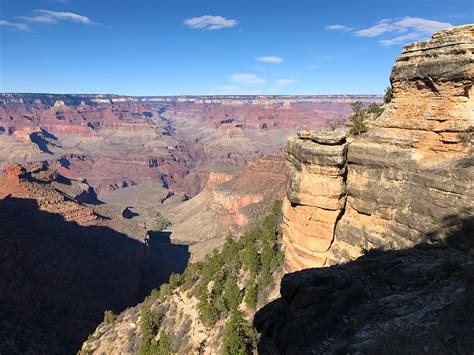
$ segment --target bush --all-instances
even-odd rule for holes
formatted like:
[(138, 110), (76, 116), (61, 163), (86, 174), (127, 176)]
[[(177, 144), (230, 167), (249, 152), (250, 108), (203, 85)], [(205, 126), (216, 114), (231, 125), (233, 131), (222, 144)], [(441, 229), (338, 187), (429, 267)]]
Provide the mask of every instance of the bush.
[(165, 230), (171, 226), (173, 224), (159, 212), (156, 213), (156, 218), (157, 226), (155, 229), (155, 230), (160, 232)]
[(351, 134), (358, 135), (367, 132), (368, 128), (366, 124), (367, 111), (363, 109), (363, 104), (359, 101), (355, 101), (357, 102), (351, 103), (351, 105), (353, 112), (349, 120), (349, 126)]
[(372, 103), (368, 106), (367, 111), (368, 113), (375, 114), (376, 117), (380, 116), (383, 113), (384, 109), (382, 106), (375, 103)]
[(104, 322), (108, 324), (112, 323), (116, 320), (117, 316), (110, 310), (106, 310), (105, 312), (104, 310)]
[(385, 89), (384, 99), (384, 103), (390, 103), (392, 101), (393, 97), (393, 90), (391, 86), (390, 86)]

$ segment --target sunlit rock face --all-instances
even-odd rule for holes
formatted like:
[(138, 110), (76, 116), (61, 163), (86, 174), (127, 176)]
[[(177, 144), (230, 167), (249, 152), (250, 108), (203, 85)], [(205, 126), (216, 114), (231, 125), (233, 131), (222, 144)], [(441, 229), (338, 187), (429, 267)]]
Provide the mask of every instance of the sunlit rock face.
[(315, 261), (320, 264), (324, 264), (327, 257), (326, 255), (333, 242), (336, 222), (343, 212), (346, 198), (345, 184), (347, 143), (345, 134), (334, 132), (325, 132), (303, 131), (298, 133), (297, 137), (290, 138), (285, 145), (285, 153), (288, 164), (288, 181), (286, 197), (283, 204), (284, 214), (284, 243), (287, 255), (287, 261), (289, 269), (300, 269), (310, 267)]
[(284, 233), (288, 271), (343, 262), (361, 255), (364, 250), (376, 248), (399, 249), (412, 246), (423, 241), (453, 215), (460, 217), (473, 214), (474, 209), (472, 140), (474, 123), (473, 79), (474, 75), (474, 25), (468, 25), (437, 32), (431, 40), (406, 45), (392, 70), (391, 79), (394, 96), (369, 132), (346, 143), (340, 142), (336, 144), (317, 138), (322, 133), (304, 132), (287, 140), (286, 149), (289, 178), (284, 211), (285, 222)]

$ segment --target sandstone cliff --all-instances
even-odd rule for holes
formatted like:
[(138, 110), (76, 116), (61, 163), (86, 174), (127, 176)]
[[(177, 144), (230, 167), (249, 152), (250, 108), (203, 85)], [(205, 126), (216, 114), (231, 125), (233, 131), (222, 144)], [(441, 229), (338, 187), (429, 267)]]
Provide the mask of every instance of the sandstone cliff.
[(303, 132), (287, 141), (285, 151), (290, 171), (286, 198), (284, 202), (284, 240), (287, 269), (293, 271), (311, 267), (335, 264), (351, 260), (372, 248), (399, 249), (410, 247), (424, 241), (431, 232), (438, 230), (441, 222), (449, 216), (467, 217), (474, 213), (474, 191), (472, 187), (474, 172), (472, 152), (474, 119), (473, 79), (474, 75), (474, 25), (468, 25), (437, 32), (431, 40), (406, 45), (392, 70), (391, 79), (394, 97), (368, 133), (351, 140), (339, 134)]

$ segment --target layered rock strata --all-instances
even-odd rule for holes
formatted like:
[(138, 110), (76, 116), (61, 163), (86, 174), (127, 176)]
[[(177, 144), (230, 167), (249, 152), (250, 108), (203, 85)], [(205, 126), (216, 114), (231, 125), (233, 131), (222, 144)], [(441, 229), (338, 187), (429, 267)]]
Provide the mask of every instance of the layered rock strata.
[(287, 257), (287, 269), (292, 271), (310, 267), (334, 264), (353, 259), (366, 250), (374, 248), (406, 248), (424, 241), (429, 234), (452, 216), (464, 217), (474, 214), (474, 195), (472, 184), (474, 177), (472, 149), (474, 118), (473, 82), (474, 72), (474, 25), (468, 25), (437, 32), (431, 40), (406, 45), (392, 70), (391, 79), (394, 97), (368, 133), (355, 139), (347, 145), (347, 161), (343, 162), (346, 144), (332, 145), (317, 132), (303, 132), (287, 141), (286, 155), (290, 172), (284, 214), (285, 220), (284, 241)]
[(315, 262), (324, 264), (327, 252), (333, 243), (334, 235), (334, 228), (343, 211), (346, 199), (346, 189), (345, 185), (347, 141), (345, 133), (335, 132), (322, 132), (300, 131), (296, 137), (288, 139), (285, 146), (285, 154), (288, 164), (288, 178), (287, 193), (283, 203), (284, 217), (284, 243), (286, 250), (289, 269), (302, 269), (310, 266)]

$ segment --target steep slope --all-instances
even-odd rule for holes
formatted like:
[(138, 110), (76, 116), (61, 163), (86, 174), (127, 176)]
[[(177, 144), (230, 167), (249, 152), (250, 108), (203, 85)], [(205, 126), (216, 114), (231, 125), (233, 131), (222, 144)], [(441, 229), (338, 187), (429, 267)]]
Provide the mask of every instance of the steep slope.
[(256, 344), (255, 332), (248, 322), (253, 316), (255, 310), (276, 297), (275, 288), (282, 274), (282, 255), (279, 251), (279, 237), (278, 226), (280, 222), (281, 205), (276, 203), (271, 214), (261, 221), (257, 227), (247, 232), (238, 240), (228, 237), (221, 250), (212, 252), (201, 262), (193, 263), (188, 266), (182, 275), (172, 275), (168, 284), (162, 285), (159, 291), (154, 290), (144, 302), (120, 314), (116, 320), (102, 323), (83, 345), (81, 354), (126, 353), (154, 354), (159, 353), (199, 354), (230, 353), (246, 353), (252, 350)]

